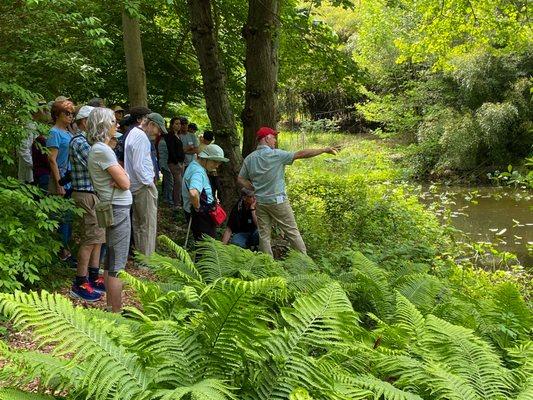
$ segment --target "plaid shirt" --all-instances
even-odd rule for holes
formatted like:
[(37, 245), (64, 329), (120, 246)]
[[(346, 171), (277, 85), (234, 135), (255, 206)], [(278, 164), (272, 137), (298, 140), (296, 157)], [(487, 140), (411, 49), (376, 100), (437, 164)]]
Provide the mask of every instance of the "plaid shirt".
[(82, 191), (89, 191), (93, 193), (94, 189), (91, 182), (87, 164), (89, 152), (91, 148), (83, 133), (79, 133), (72, 138), (69, 147), (69, 155), (72, 171), (72, 186), (73, 190)]

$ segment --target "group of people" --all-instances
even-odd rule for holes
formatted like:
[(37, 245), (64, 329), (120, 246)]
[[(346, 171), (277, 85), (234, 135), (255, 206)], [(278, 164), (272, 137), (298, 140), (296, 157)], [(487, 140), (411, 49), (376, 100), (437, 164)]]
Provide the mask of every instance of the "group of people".
[[(89, 301), (98, 300), (105, 291), (108, 309), (116, 313), (121, 310), (122, 283), (116, 274), (126, 266), (132, 238), (136, 250), (145, 255), (153, 254), (156, 245), (158, 194), (156, 182), (162, 174), (162, 201), (173, 207), (182, 207), (194, 237), (197, 241), (205, 235), (216, 237), (217, 222), (213, 218), (213, 211), (220, 202), (221, 191), (216, 170), (221, 164), (229, 161), (220, 147), (214, 143), (213, 131), (205, 131), (201, 137), (197, 136), (197, 127), (184, 117), (171, 119), (168, 128), (163, 117), (145, 107), (132, 107), (126, 115), (121, 107), (106, 108), (101, 99), (94, 99), (78, 108), (70, 99), (61, 96), (49, 104), (49, 115), (45, 103), (39, 104), (39, 111), (34, 114), (33, 121), (43, 123), (50, 119), (53, 125), (47, 135), (37, 132), (35, 122), (28, 125), (28, 140), (21, 145), (19, 155), (19, 178), (28, 183), (32, 182), (50, 194), (71, 198), (83, 211), (80, 244), (76, 262), (76, 276), (70, 295)], [(257, 131), (258, 148), (245, 159), (237, 180), (242, 187), (240, 198), (231, 211), (222, 238), (223, 243), (232, 243), (248, 249), (259, 245), (259, 250), (272, 254), (270, 242), (271, 231), (274, 224), (280, 227), (293, 248), (305, 253), (306, 248), (296, 225), (295, 219), (285, 191), (284, 168), (296, 159), (313, 157), (323, 153), (336, 154), (336, 148), (302, 150), (294, 153), (277, 149), (276, 142), (277, 132), (268, 126)], [(67, 215), (62, 220), (59, 229), (63, 244), (60, 256), (63, 260), (73, 259), (68, 246), (71, 234), (71, 218)], [(112, 209), (112, 224), (103, 229), (99, 224), (95, 211), (99, 202), (110, 202)], [(105, 243), (104, 274), (99, 275), (100, 257)]]

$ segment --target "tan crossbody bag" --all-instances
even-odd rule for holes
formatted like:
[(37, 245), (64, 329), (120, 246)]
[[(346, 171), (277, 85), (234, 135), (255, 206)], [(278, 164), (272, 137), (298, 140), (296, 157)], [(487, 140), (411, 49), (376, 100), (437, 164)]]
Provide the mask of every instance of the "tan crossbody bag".
[(100, 201), (95, 207), (96, 215), (98, 224), (100, 228), (106, 228), (112, 226), (114, 222), (113, 219), (113, 210), (112, 203), (114, 195), (115, 189), (113, 187), (111, 198), (109, 201)]

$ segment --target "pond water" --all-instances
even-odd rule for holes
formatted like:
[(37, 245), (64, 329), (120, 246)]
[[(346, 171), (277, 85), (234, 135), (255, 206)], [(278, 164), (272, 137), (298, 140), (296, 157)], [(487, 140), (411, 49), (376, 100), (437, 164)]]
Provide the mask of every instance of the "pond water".
[(533, 192), (525, 190), (516, 190), (511, 188), (493, 187), (471, 187), (436, 185), (420, 187), (419, 197), (426, 204), (441, 218), (449, 221), (452, 226), (464, 232), (472, 242), (492, 242), (498, 250), (510, 252), (516, 254), (522, 265), (529, 270), (533, 269), (533, 255), (531, 251), (533, 247)]

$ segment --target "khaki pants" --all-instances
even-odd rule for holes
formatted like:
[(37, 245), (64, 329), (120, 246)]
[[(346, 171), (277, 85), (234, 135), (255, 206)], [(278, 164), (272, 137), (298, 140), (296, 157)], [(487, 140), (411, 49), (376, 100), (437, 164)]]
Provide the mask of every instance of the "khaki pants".
[(284, 233), (286, 238), (290, 243), (293, 248), (302, 253), (306, 254), (306, 248), (297, 226), (292, 209), (288, 200), (279, 204), (257, 204), (256, 209), (259, 237), (259, 248), (261, 251), (272, 255), (271, 242), (271, 230), (274, 223), (278, 225)]
[(150, 255), (155, 251), (157, 230), (157, 203), (158, 193), (154, 184), (148, 186), (144, 186), (132, 193), (133, 197), (132, 214), (132, 220), (133, 234), (135, 246), (138, 251), (145, 255)]

